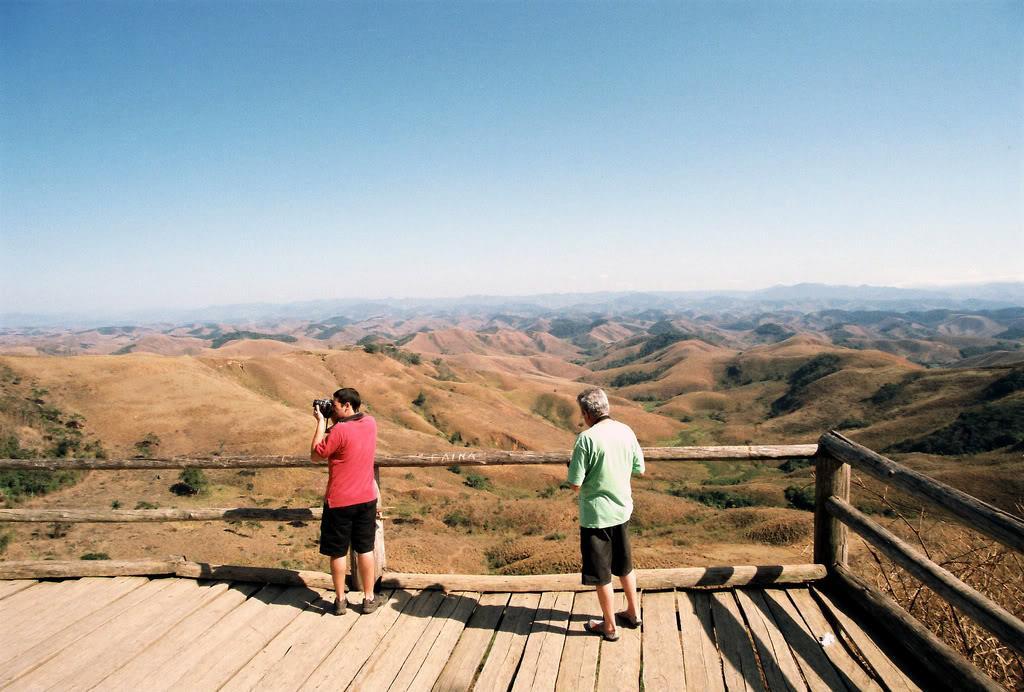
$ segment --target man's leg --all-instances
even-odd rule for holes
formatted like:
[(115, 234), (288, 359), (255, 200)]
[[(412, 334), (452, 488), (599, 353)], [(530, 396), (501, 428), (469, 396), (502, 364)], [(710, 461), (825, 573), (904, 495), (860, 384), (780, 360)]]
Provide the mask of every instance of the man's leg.
[(364, 597), (364, 601), (373, 599), (374, 595), (375, 575), (375, 563), (373, 550), (366, 553), (357, 553), (357, 566)]
[(633, 569), (625, 575), (620, 577), (620, 581), (625, 597), (627, 606), (625, 611), (628, 618), (634, 622), (639, 621), (639, 610), (637, 602), (637, 597), (636, 578), (635, 571)]
[(597, 597), (602, 611), (603, 619), (603, 630), (608, 634), (613, 635), (616, 630), (614, 612), (614, 591), (611, 583), (596, 586)]
[(330, 556), (330, 568), (332, 579), (338, 602), (343, 602), (346, 597), (345, 587), (346, 565), (346, 556), (343, 555), (339, 556)]

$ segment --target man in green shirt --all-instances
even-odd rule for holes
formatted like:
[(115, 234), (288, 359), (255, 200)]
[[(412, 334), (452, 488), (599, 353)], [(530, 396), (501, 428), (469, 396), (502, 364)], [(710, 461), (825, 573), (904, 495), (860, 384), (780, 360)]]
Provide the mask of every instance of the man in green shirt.
[[(629, 427), (609, 417), (610, 407), (606, 393), (597, 387), (579, 393), (577, 400), (588, 429), (578, 436), (573, 450), (568, 473), (568, 481), (579, 494), (580, 534), (583, 585), (595, 585), (604, 620), (591, 620), (585, 625), (588, 631), (602, 635), (606, 641), (616, 641), (619, 637), (615, 623), (634, 628), (640, 624), (635, 576), (632, 565), (628, 522), (633, 509), (630, 480), (633, 473), (642, 474), (645, 469), (643, 455), (635, 435)], [(611, 575), (618, 576), (628, 605), (626, 610), (613, 614), (614, 593), (611, 581)]]

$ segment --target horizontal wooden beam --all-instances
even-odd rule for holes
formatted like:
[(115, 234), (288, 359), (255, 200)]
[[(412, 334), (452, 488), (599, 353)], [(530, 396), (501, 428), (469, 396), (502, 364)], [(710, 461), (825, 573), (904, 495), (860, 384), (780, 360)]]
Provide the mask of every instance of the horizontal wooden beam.
[(41, 560), (19, 561), (0, 561), (0, 579), (50, 579), (92, 577), (137, 576), (162, 576), (173, 575), (184, 561), (180, 559), (144, 559), (140, 560), (79, 560), (59, 561)]
[(90, 509), (0, 509), (0, 522), (128, 523), (182, 521), (229, 521), (244, 520), (267, 521), (308, 521), (321, 520), (322, 507), (310, 508), (213, 508), (130, 510)]
[[(720, 566), (665, 569), (636, 569), (637, 587), (648, 590), (701, 587), (724, 587), (805, 583), (826, 578), (827, 571), (824, 565), (810, 564), (792, 565), (744, 566)], [(590, 591), (594, 587), (582, 585), (580, 574), (525, 575), (519, 576), (385, 573), (382, 583), (384, 587), (418, 590), (425, 589), (441, 589), (445, 591), (505, 592)]]
[[(312, 588), (334, 589), (330, 575), (322, 572), (192, 562), (180, 558), (161, 560), (115, 561), (46, 561), (0, 562), (0, 579), (67, 578), (86, 576), (171, 575), (188, 578), (223, 580), (308, 586)], [(702, 587), (724, 587), (805, 583), (824, 579), (827, 573), (825, 566), (812, 564), (696, 567), (672, 569), (637, 569), (638, 586), (645, 589), (660, 589)], [(416, 590), (439, 589), (450, 591), (504, 592), (573, 591), (592, 590), (593, 586), (582, 586), (579, 574), (531, 575), (527, 576), (422, 574), (385, 572), (382, 577), (382, 587)]]
[(1024, 623), (1003, 608), (920, 553), (886, 529), (846, 502), (831, 496), (825, 503), (829, 512), (875, 546), (951, 604), (959, 608), (1011, 648), (1024, 655)]
[(887, 596), (842, 565), (835, 565), (830, 572), (830, 581), (837, 592), (857, 604), (880, 631), (887, 631), (893, 639), (905, 647), (920, 666), (932, 676), (936, 684), (941, 684), (943, 689), (968, 690), (984, 690), (992, 692), (1006, 692), (1003, 688), (985, 675), (957, 652), (946, 644)]
[(876, 453), (833, 431), (822, 436), (819, 441), (820, 451), (844, 462), (920, 499), (930, 501), (962, 520), (970, 527), (987, 535), (1013, 549), (1024, 552), (1024, 520), (967, 494)]
[[(204, 457), (91, 459), (73, 458), (0, 459), (0, 469), (13, 470), (152, 470), (190, 468), (229, 469), (323, 467), (324, 462), (314, 462), (307, 456), (210, 456)], [(424, 467), (553, 464), (566, 464), (569, 460), (569, 451), (541, 452), (462, 449), (445, 452), (405, 454), (377, 454), (375, 464), (380, 467)], [(800, 445), (724, 446), (680, 447), (652, 447), (643, 449), (646, 461), (756, 460), (778, 460), (812, 458), (819, 448), (816, 444)]]

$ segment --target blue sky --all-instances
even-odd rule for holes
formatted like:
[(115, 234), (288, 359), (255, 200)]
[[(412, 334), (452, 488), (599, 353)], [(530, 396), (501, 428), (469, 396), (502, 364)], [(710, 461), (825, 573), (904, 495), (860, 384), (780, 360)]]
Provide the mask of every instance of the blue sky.
[(1024, 5), (1018, 2), (922, 3), (857, 2), (559, 3), (6, 3), (0, 13), (0, 312), (110, 310), (343, 297), (444, 296), (610, 290), (744, 289), (799, 282), (906, 285), (1024, 279)]

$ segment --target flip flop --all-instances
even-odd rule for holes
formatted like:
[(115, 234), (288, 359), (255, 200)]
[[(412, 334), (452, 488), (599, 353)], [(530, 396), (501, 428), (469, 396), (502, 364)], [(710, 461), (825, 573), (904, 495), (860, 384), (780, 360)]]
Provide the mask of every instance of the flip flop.
[(630, 629), (635, 629), (641, 626), (642, 622), (641, 618), (633, 618), (628, 615), (627, 611), (620, 611), (615, 613), (616, 622)]
[(603, 621), (599, 620), (589, 620), (584, 626), (584, 628), (587, 632), (600, 635), (605, 641), (614, 642), (619, 639), (618, 633), (608, 634), (603, 627)]

